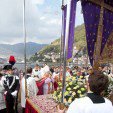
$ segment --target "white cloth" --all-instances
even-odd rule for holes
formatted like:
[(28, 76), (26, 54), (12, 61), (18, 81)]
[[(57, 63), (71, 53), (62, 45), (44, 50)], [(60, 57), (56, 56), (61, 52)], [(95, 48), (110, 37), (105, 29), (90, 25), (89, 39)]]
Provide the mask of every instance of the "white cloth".
[[(44, 85), (43, 86), (43, 92), (44, 94), (48, 94), (48, 90), (49, 90), (48, 84), (51, 83), (52, 85), (52, 80), (49, 78), (48, 77), (45, 81)], [(50, 84), (50, 89), (51, 91), (52, 87)]]
[[(29, 97), (34, 96), (36, 96), (38, 92), (38, 88), (36, 84), (35, 79), (33, 77), (29, 77), (27, 80), (27, 87), (28, 95)], [(24, 76), (21, 82), (21, 105), (24, 109), (25, 107), (26, 100), (25, 97), (25, 79)]]
[(91, 101), (89, 97), (85, 97), (83, 98), (77, 99), (71, 103), (71, 105), (69, 107), (68, 111), (65, 113), (113, 113), (113, 108), (112, 104), (109, 100), (105, 98), (105, 103), (95, 104)]
[(45, 69), (43, 68), (41, 68), (40, 72), (42, 77), (43, 77), (45, 73)]
[(47, 64), (44, 68), (45, 73), (50, 71), (50, 69), (48, 65)]
[(16, 90), (10, 94), (13, 96), (16, 97), (17, 95), (17, 91)]
[(0, 81), (0, 86), (1, 84), (3, 88), (4, 81), (6, 80), (5, 76), (3, 76)]
[(53, 80), (56, 76), (59, 77), (59, 73), (54, 72), (52, 76)]
[(34, 76), (38, 76), (40, 80), (42, 78), (41, 73), (41, 71), (40, 70), (36, 71), (35, 70), (34, 68), (32, 74)]
[(50, 70), (49, 66), (46, 65), (45, 67), (41, 68), (41, 76), (43, 77), (45, 73), (49, 72)]
[(0, 79), (0, 110), (5, 109), (6, 108), (4, 96), (4, 89), (2, 85), (2, 81)]
[(49, 72), (50, 70), (49, 66), (46, 65), (45, 67), (41, 68), (40, 72), (41, 76), (42, 77), (43, 77), (45, 73)]
[(67, 70), (66, 75), (66, 77), (72, 76), (71, 75)]

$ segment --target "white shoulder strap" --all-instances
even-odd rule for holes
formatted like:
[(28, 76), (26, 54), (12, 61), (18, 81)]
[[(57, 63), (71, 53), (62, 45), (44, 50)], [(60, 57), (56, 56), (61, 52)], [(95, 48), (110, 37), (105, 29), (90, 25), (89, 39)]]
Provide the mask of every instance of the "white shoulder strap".
[(16, 78), (17, 77), (13, 76), (13, 80), (10, 86), (9, 85), (9, 89), (11, 89), (15, 82)]

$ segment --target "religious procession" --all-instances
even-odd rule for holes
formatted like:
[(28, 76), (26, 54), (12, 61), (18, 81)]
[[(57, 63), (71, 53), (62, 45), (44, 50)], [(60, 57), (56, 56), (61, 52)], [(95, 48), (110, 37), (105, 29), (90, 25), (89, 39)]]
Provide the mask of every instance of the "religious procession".
[[(10, 45), (7, 37), (7, 41), (2, 38), (0, 39), (7, 44), (3, 44), (0, 40), (0, 105), (0, 113), (113, 113), (113, 38), (113, 0), (59, 0), (55, 1), (45, 0), (32, 0), (28, 2), (27, 0), (23, 0), (22, 4), (20, 4), (20, 7), (22, 7), (23, 15), (22, 20), (23, 32), (24, 43), (17, 43), (13, 39)], [(39, 38), (34, 38), (33, 33), (42, 37), (45, 35), (41, 35), (45, 33), (46, 37), (53, 37), (53, 35), (58, 36), (55, 32), (58, 31), (58, 26), (61, 28), (60, 39), (57, 39), (50, 44), (50, 38), (40, 39), (45, 44), (38, 44), (28, 41), (30, 40), (29, 36), (32, 37), (32, 41), (39, 41)], [(19, 5), (20, 1), (16, 0), (18, 7), (15, 8), (16, 11), (19, 7)], [(2, 0), (2, 7), (7, 6), (5, 2)], [(14, 10), (15, 9), (9, 11), (9, 14), (14, 14)], [(3, 33), (2, 27), (0, 35), (6, 37)], [(16, 25), (19, 25), (19, 20), (15, 20)], [(19, 19), (19, 13), (16, 12), (15, 14)], [(4, 11), (0, 10), (0, 14), (4, 14)], [(49, 22), (44, 21), (47, 17)], [(27, 9), (27, 8), (31, 6), (31, 10)], [(56, 10), (61, 12), (52, 12)], [(36, 11), (39, 14), (36, 17)], [(0, 22), (1, 24), (3, 20), (1, 18)], [(39, 30), (39, 25), (41, 25), (40, 28), (42, 30)], [(30, 23), (30, 22), (34, 22), (34, 25)], [(45, 7), (48, 5), (51, 7)], [(50, 17), (50, 16), (52, 16), (52, 21)], [(21, 57), (22, 54), (25, 57)], [(9, 0), (4, 0), (7, 2)], [(35, 23), (38, 21), (40, 23)], [(30, 16), (27, 15), (30, 13)], [(36, 28), (38, 29), (36, 32)], [(17, 37), (21, 35), (19, 34)]]

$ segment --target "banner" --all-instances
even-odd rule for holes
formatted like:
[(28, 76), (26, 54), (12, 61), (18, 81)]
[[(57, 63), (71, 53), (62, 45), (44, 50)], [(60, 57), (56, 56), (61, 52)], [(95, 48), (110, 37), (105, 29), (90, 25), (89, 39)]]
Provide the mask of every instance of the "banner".
[[(98, 33), (97, 35), (98, 30), (100, 17), (100, 13), (101, 5), (99, 1), (91, 0), (87, 0), (89, 1), (82, 1), (82, 6), (84, 18), (85, 25), (86, 31), (86, 35), (87, 43), (88, 53), (91, 65), (93, 65), (95, 49), (99, 47), (97, 46), (101, 46), (100, 51), (98, 58), (98, 62), (105, 63), (109, 61), (111, 62), (112, 61), (111, 57), (113, 56), (112, 52), (113, 48), (113, 43), (112, 39), (113, 33), (113, 6), (112, 2), (106, 1), (104, 3), (104, 7), (103, 5), (104, 9), (103, 18), (102, 22), (103, 20), (103, 25), (102, 40), (100, 44), (101, 45), (95, 45), (95, 44), (98, 39), (97, 38)], [(99, 36), (98, 38), (100, 38)]]
[(87, 1), (82, 1), (82, 7), (84, 18), (85, 27), (86, 31), (86, 38), (87, 44), (88, 54), (90, 61), (91, 65), (93, 65), (94, 55), (95, 46), (97, 35), (99, 22), (100, 14), (100, 6), (97, 5), (91, 2)]
[(65, 42), (65, 46), (67, 50), (67, 60), (70, 60), (72, 58), (73, 50), (74, 36), (75, 26), (75, 22), (76, 8), (77, 0), (69, 0), (67, 4), (67, 9), (66, 24), (66, 29)]
[(102, 42), (101, 46), (102, 44), (101, 49), (101, 54), (103, 50), (110, 35), (113, 31), (113, 12), (106, 9), (104, 9), (103, 23), (103, 35)]

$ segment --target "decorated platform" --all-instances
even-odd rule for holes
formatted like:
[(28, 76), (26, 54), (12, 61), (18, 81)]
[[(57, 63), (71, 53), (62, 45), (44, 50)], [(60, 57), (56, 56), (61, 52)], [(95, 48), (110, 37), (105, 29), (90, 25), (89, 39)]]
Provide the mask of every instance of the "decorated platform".
[(52, 99), (52, 95), (40, 95), (40, 96), (28, 98), (26, 101), (26, 108), (25, 113), (58, 113), (57, 108), (58, 104)]

